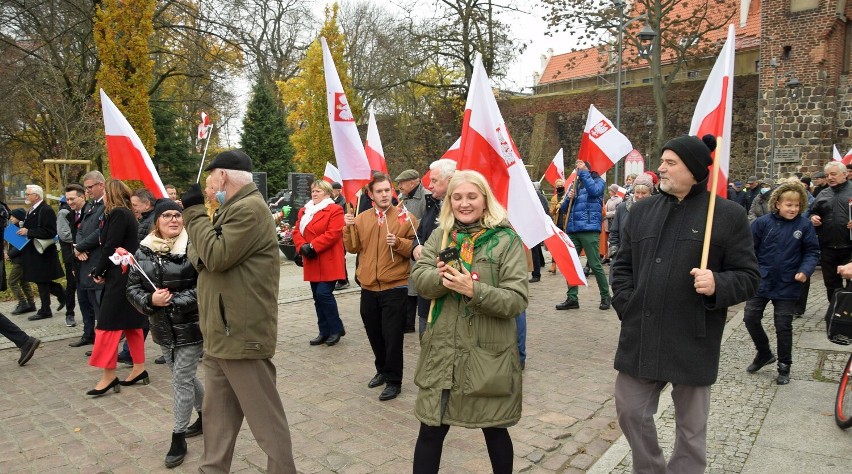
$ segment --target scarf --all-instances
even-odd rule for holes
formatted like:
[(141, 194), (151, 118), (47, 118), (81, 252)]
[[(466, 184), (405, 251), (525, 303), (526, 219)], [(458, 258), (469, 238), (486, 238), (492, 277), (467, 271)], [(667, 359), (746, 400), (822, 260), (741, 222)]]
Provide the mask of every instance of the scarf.
[(147, 236), (140, 242), (140, 246), (146, 247), (159, 254), (185, 255), (188, 244), (188, 235), (185, 227), (178, 236), (168, 239), (161, 238), (152, 233)]
[[(470, 273), (475, 250), (484, 248), (487, 256), (491, 257), (491, 253), (498, 243), (498, 234), (509, 231), (508, 229), (501, 227), (490, 229), (481, 228), (479, 222), (469, 225), (462, 224), (457, 221), (454, 229), (450, 234), (450, 239), (449, 246), (458, 248), (461, 263)], [(447, 297), (452, 297), (457, 300), (462, 297), (459, 293), (451, 292), (436, 300), (431, 316), (431, 324), (434, 325), (440, 315), (443, 306)], [(466, 307), (464, 317), (470, 316)], [(494, 279), (494, 275), (492, 275), (492, 282)]]
[(334, 204), (333, 200), (327, 197), (322, 200), (318, 203), (314, 203), (313, 201), (309, 201), (304, 207), (304, 212), (299, 225), (300, 234), (304, 235), (305, 230), (307, 226), (312, 220), (313, 216), (325, 208), (329, 205)]

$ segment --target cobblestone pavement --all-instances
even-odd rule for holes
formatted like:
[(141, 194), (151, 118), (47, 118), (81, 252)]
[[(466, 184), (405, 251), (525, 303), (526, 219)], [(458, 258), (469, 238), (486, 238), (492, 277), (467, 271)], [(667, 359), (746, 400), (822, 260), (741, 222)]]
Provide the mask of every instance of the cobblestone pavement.
[[(9, 316), (27, 331), (45, 341), (27, 367), (16, 367), (17, 349), (0, 337), (0, 369), (0, 456), (0, 472), (166, 472), (162, 462), (169, 445), (172, 421), (170, 376), (166, 367), (149, 363), (150, 386), (124, 387), (120, 393), (89, 400), (84, 394), (98, 379), (98, 370), (87, 366), (83, 348), (71, 348), (66, 345), (80, 335), (82, 328), (66, 328), (59, 316), (31, 323), (22, 316)], [(310, 347), (306, 342), (316, 335), (315, 315), (307, 284), (301, 281), (301, 270), (288, 262), (282, 265), (278, 350), (273, 360), (278, 370), (278, 385), (291, 428), (297, 467), (300, 472), (390, 473), (409, 472), (419, 423), (412, 414), (417, 390), (411, 381), (419, 350), (417, 335), (405, 336), (405, 377), (401, 396), (387, 403), (377, 400), (379, 390), (365, 387), (374, 372), (371, 353), (358, 312), (359, 290), (346, 290), (337, 299), (348, 334), (335, 347)], [(553, 306), (564, 299), (564, 277), (544, 272), (541, 282), (530, 285), (523, 419), (510, 430), (514, 443), (516, 470), (530, 472), (581, 471), (586, 469), (621, 435), (615, 423), (611, 392), (615, 374), (611, 368), (618, 327), (614, 311), (599, 311), (596, 287), (581, 288), (581, 310), (556, 311)], [(491, 472), (481, 431), (453, 428), (446, 439), (442, 465), (445, 472)], [(266, 456), (257, 446), (246, 423), (238, 438), (232, 471), (259, 472), (265, 468)], [(189, 452), (185, 463), (171, 472), (195, 472), (203, 446), (201, 437), (188, 440)], [(160, 351), (149, 339), (145, 349), (150, 359)], [(0, 303), (0, 310), (8, 315), (15, 302)], [(119, 366), (119, 377), (130, 371)]]

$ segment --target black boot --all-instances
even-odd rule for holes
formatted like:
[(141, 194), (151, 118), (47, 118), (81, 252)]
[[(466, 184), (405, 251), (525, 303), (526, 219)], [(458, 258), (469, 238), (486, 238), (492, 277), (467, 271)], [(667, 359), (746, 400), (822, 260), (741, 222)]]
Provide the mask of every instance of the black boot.
[(165, 466), (168, 468), (172, 468), (181, 465), (187, 452), (187, 445), (185, 439), (185, 433), (172, 433), (172, 441), (170, 449), (165, 458)]
[(776, 361), (776, 357), (771, 353), (765, 356), (758, 353), (755, 357), (752, 363), (746, 369), (748, 373), (755, 373), (763, 367), (767, 365)]
[(186, 438), (194, 437), (203, 434), (202, 416), (201, 412), (198, 412), (198, 417), (196, 421), (187, 427), (185, 434)]
[(790, 377), (789, 378), (790, 372), (790, 364), (782, 363), (778, 362), (778, 375), (776, 379), (777, 385), (785, 385), (789, 383)]

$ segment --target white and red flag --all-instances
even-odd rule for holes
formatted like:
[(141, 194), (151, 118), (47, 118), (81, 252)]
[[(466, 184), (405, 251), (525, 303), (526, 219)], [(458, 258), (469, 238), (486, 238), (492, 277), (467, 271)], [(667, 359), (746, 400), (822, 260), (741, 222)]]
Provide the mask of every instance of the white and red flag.
[[(727, 197), (728, 178), (729, 174), (734, 70), (735, 29), (732, 23), (729, 27), (727, 39), (707, 80), (697, 103), (690, 127), (689, 134), (701, 138), (707, 134), (711, 134), (716, 138), (717, 144), (713, 157), (718, 161), (718, 172), (715, 194), (721, 197)], [(712, 191), (712, 175), (708, 183), (708, 190)], [(713, 168), (711, 164), (711, 174)]]
[(198, 126), (198, 130), (197, 139), (202, 140), (207, 139), (210, 127), (210, 120), (209, 116), (205, 112), (201, 112), (201, 121)]
[[(458, 160), (459, 149), (461, 140), (459, 137), (444, 154), (439, 159), (449, 159), (457, 162)], [(431, 183), (431, 169), (426, 171), (421, 179), (421, 183), (424, 187), (424, 188), (428, 189)]]
[(494, 97), (489, 79), (486, 74), (479, 55), (474, 59), (474, 69), (468, 94), (459, 150), (458, 168), (475, 170), (484, 175), (498, 200), (507, 209), (509, 221), (528, 248), (545, 241), (559, 267), (571, 285), (587, 284), (579, 262), (579, 258), (571, 258), (572, 252), (576, 257), (576, 251), (560, 237), (551, 220), (542, 207), (525, 167), (507, 129)]
[(326, 162), (325, 170), (324, 171), (324, 175), (322, 179), (330, 183), (338, 183), (342, 184), (341, 176), (339, 170), (333, 165), (329, 162)]
[(564, 170), (564, 157), (563, 150), (561, 147), (551, 162), (545, 172), (544, 177), (554, 188), (557, 179), (561, 179), (564, 181), (565, 177)]
[(841, 156), (839, 151), (836, 145), (833, 145), (833, 154), (832, 156), (834, 161), (838, 161), (845, 165), (852, 163), (852, 148), (847, 152), (845, 156)]
[(320, 37), (323, 53), (323, 66), (327, 91), (328, 113), (334, 151), (342, 182), (344, 196), (348, 202), (357, 202), (356, 193), (371, 180), (370, 166), (356, 126), (355, 119), (351, 110), (325, 38)]
[(100, 93), (106, 137), (107, 152), (109, 160), (111, 177), (123, 180), (137, 180), (142, 182), (155, 198), (167, 198), (167, 193), (155, 167), (149, 155), (137, 134), (127, 120), (101, 88)]
[(589, 163), (590, 170), (602, 175), (626, 155), (631, 152), (634, 148), (629, 139), (616, 129), (613, 123), (600, 112), (595, 106), (591, 104), (578, 153), (578, 159)]
[(374, 112), (371, 108), (369, 112), (367, 135), (365, 143), (365, 152), (371, 170), (377, 170), (387, 174), (388, 170), (381, 141), (375, 119)]
[(624, 199), (627, 193), (627, 189), (623, 187), (619, 186), (617, 186), (616, 195), (622, 199)]

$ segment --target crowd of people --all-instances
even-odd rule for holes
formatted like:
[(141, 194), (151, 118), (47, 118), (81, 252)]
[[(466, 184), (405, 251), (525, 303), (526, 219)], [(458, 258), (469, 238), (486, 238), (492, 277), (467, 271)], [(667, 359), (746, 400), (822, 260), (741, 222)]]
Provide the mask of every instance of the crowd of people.
[[(18, 302), (12, 315), (32, 314), (29, 320), (52, 318), (51, 295), (70, 326), (76, 325), (76, 308), (82, 315), (83, 334), (71, 347), (93, 346), (88, 363), (102, 372), (87, 396), (97, 397), (148, 381), (144, 344), (149, 333), (172, 373), (174, 425), (165, 467), (180, 466), (187, 452), (186, 437), (205, 436), (200, 472), (228, 472), (241, 422), (246, 418), (255, 440), (268, 456), (268, 472), (296, 472), (288, 423), (276, 384), (276, 369), (271, 360), (277, 344), (279, 260), (275, 221), (252, 179), (253, 161), (242, 150), (232, 150), (219, 153), (207, 167), (205, 186), (191, 185), (179, 199), (175, 187), (168, 186), (169, 198), (155, 199), (148, 189), (134, 190), (93, 170), (82, 177), (82, 184), (67, 184), (58, 214), (46, 203), (40, 186), (27, 185), (27, 209), (0, 209), (0, 214), (28, 244), (7, 248), (10, 271), (6, 280)], [(751, 176), (744, 191), (739, 181), (731, 182), (728, 199), (716, 197), (710, 239), (705, 243), (710, 195), (706, 188), (716, 140), (683, 135), (664, 144), (658, 171), (627, 176), (626, 189), (610, 186), (582, 160), (575, 162), (576, 177), (569, 185), (558, 179), (549, 198), (536, 187), (542, 206), (584, 255), (600, 296), (599, 311), (614, 310), (622, 325), (613, 364), (618, 373), (614, 389), (618, 422), (632, 450), (635, 472), (702, 472), (706, 466), (706, 435), (711, 386), (718, 376), (721, 340), (728, 307), (745, 301), (744, 320), (756, 351), (750, 374), (777, 361), (777, 385), (791, 381), (793, 319), (804, 312), (811, 275), (820, 264), (828, 298), (852, 275), (852, 226), (847, 207), (852, 194), (845, 165), (832, 161), (809, 182), (796, 176), (775, 181)], [(311, 200), (300, 209), (290, 232), (305, 280), (312, 290), (318, 333), (307, 345), (335, 347), (346, 334), (334, 292), (349, 285), (345, 253), (357, 254), (355, 280), (361, 288), (359, 311), (372, 352), (375, 375), (365, 383), (384, 402), (398, 397), (402, 390), (404, 337), (411, 332), (419, 337), (420, 352), (412, 380), (418, 389), (414, 413), (421, 424), (414, 448), (414, 473), (438, 472), (445, 437), (451, 426), (482, 429), (494, 473), (512, 472), (513, 448), (508, 429), (521, 419), (528, 285), (539, 282), (545, 263), (540, 247), (527, 250), (482, 175), (444, 158), (431, 163), (428, 184), (412, 168), (395, 177), (376, 171), (355, 203), (346, 203), (339, 184), (318, 180), (311, 183)], [(676, 444), (668, 462), (659, 446), (653, 418), (662, 389), (671, 383), (676, 417)], [(19, 366), (27, 363), (41, 343), (0, 314), (0, 331), (20, 348)], [(777, 358), (761, 323), (767, 304), (773, 303)], [(569, 286), (558, 311), (579, 309), (578, 287)], [(124, 378), (116, 375), (118, 361), (132, 366)], [(200, 364), (204, 371), (203, 384), (196, 371)], [(56, 282), (65, 275), (66, 288)]]

